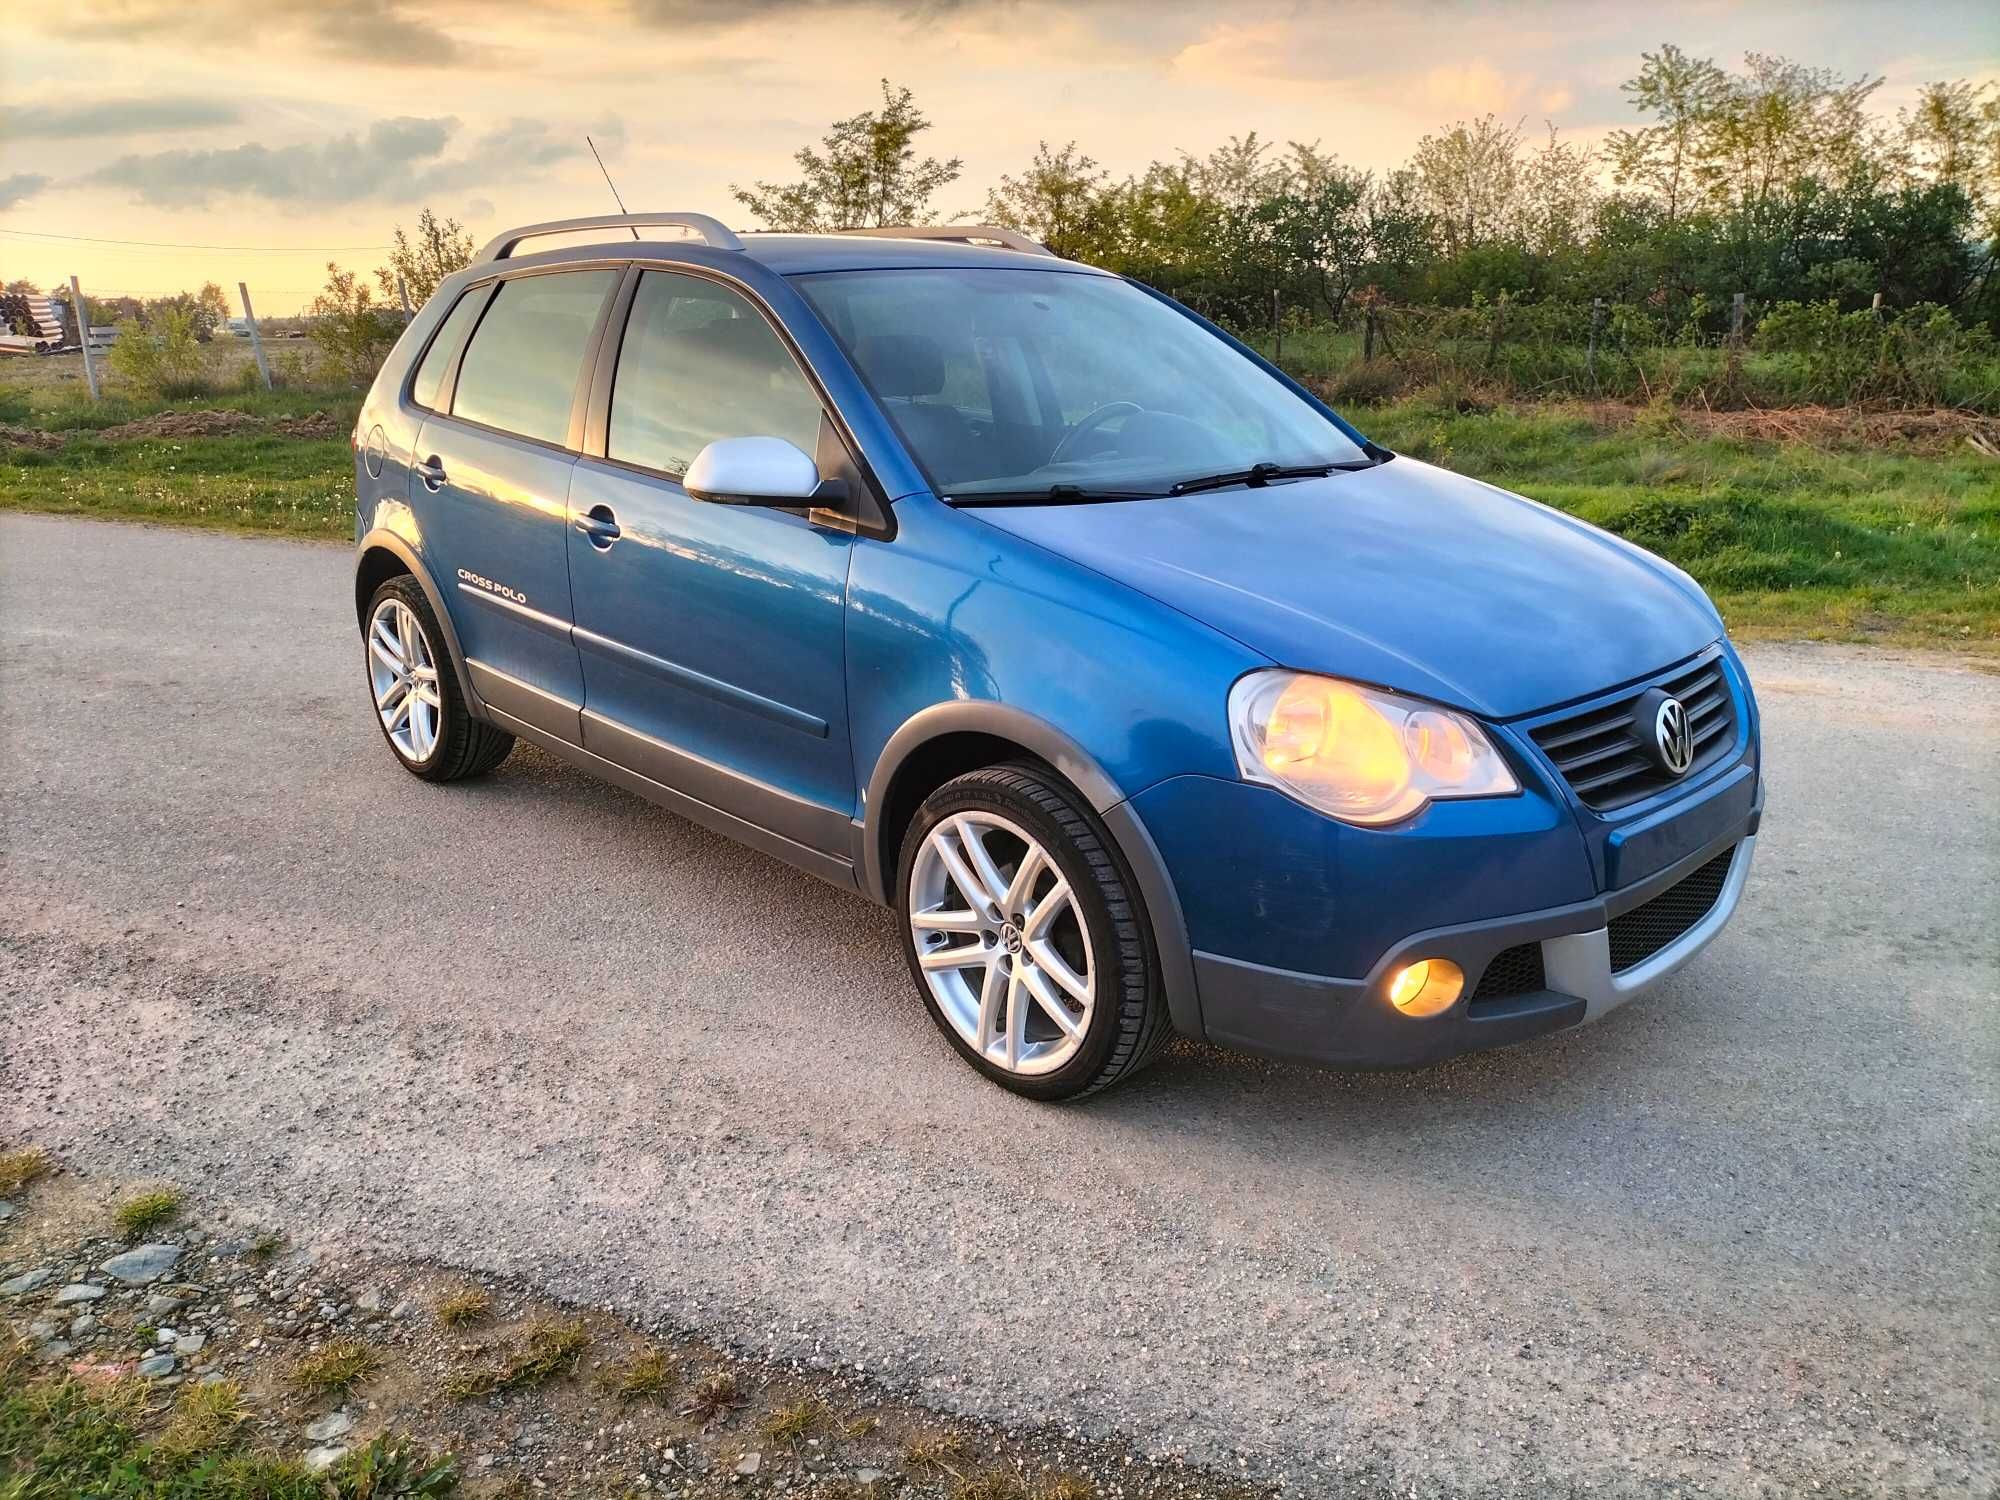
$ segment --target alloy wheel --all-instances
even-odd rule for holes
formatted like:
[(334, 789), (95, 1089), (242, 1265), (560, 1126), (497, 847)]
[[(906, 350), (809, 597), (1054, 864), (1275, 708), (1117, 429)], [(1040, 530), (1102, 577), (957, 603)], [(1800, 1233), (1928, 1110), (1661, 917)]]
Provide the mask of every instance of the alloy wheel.
[(436, 748), (442, 721), (442, 704), (435, 653), (413, 610), (394, 597), (380, 600), (371, 617), (367, 637), (371, 686), (385, 732), (398, 755), (417, 765), (427, 760)]
[(1051, 1073), (1071, 1060), (1087, 1034), (1094, 1011), (1095, 973), (1089, 931), (1074, 891), (1046, 848), (1018, 824), (991, 812), (971, 811), (946, 817), (929, 832), (914, 861), (909, 882), (908, 911), (919, 968), (940, 1011), (964, 1042), (992, 1065), (1023, 1076)]

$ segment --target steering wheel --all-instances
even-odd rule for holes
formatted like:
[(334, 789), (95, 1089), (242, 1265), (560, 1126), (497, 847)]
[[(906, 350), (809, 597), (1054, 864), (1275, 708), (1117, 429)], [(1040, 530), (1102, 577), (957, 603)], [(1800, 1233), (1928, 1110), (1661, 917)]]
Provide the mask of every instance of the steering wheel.
[(1083, 416), (1059, 441), (1046, 463), (1052, 465), (1065, 461), (1069, 450), (1076, 441), (1116, 415), (1141, 413), (1144, 409), (1134, 401), (1120, 400), (1103, 404)]

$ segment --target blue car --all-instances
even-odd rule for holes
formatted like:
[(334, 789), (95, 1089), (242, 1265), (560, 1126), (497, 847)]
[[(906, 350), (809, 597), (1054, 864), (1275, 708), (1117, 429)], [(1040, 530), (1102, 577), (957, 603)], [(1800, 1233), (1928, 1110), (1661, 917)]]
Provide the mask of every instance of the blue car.
[(490, 772), (521, 740), (895, 911), (916, 992), (958, 1054), (996, 1083), (1037, 1100), (1075, 1099), (1134, 1074), (1175, 1035), (1341, 1067), (1414, 1066), (1588, 1022), (1656, 984), (1711, 941), (1739, 904), (1762, 808), (1757, 704), (1715, 609), (1685, 573), (1621, 539), (1524, 498), (1385, 450), (1226, 332), (1158, 293), (990, 226), (742, 237), (698, 213), (583, 218), (511, 230), (439, 287), (376, 378), (356, 428), (356, 605), (374, 713), (399, 764), (430, 782)]

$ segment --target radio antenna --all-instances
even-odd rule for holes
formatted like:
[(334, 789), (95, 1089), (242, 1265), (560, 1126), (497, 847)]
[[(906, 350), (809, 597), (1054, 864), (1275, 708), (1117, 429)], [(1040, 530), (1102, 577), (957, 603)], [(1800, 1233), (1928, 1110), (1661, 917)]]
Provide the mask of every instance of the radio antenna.
[[(621, 213), (629, 213), (591, 137), (586, 133), (586, 142), (593, 155)], [(641, 238), (635, 225), (629, 228), (635, 242)]]

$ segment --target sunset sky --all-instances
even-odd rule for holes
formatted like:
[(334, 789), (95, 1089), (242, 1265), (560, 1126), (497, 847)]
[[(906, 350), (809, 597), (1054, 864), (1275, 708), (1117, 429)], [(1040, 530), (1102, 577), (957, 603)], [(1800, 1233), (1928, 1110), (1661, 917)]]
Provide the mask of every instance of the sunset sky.
[[(701, 209), (745, 225), (728, 184), (787, 177), (790, 153), (839, 118), (877, 103), (881, 76), (910, 86), (936, 126), (922, 142), (928, 154), (964, 157), (964, 176), (935, 203), (948, 218), (978, 209), (993, 179), (1026, 163), (1038, 140), (1075, 140), (1119, 176), (1181, 150), (1201, 153), (1235, 133), (1314, 140), (1362, 168), (1396, 165), (1428, 129), (1490, 111), (1592, 141), (1633, 118), (1617, 87), (1662, 40), (1733, 66), (1748, 49), (1886, 79), (1876, 103), (1890, 113), (1927, 80), (2000, 78), (2000, 8), (1990, 0), (1794, 5), (1665, 0), (1647, 4), (1291, 3), (1112, 0), (1086, 6), (1022, 0), (582, 0), (552, 5), (390, 0), (76, 0), (12, 8), (0, 71), (0, 278), (50, 283), (75, 271), (89, 293), (157, 295), (212, 281), (248, 281), (261, 313), (295, 312), (323, 281), (326, 260), (372, 270), (393, 227), (427, 203), (482, 236), (514, 223), (613, 208), (583, 140), (592, 133), (632, 207)], [(98, 244), (56, 235), (218, 247)]]

